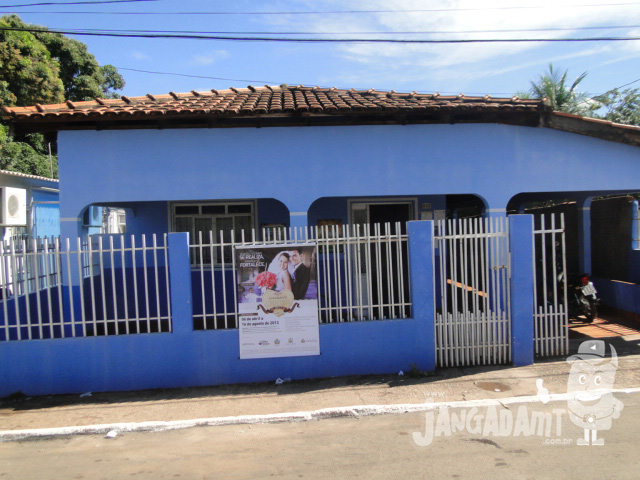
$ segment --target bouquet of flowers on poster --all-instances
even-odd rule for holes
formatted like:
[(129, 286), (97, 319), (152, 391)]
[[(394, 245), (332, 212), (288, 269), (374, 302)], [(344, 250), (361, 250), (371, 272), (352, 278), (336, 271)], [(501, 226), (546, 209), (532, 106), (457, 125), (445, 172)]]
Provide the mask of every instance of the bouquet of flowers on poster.
[(240, 359), (265, 358), (319, 355), (318, 290), (316, 244), (303, 244), (259, 246), (236, 246), (236, 264), (238, 295), (237, 309), (239, 322)]

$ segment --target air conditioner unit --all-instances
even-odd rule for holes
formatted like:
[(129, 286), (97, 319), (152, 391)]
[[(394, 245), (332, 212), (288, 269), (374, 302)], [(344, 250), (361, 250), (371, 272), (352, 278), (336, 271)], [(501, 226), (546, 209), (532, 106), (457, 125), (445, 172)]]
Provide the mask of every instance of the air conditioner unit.
[(7, 187), (2, 187), (2, 225), (27, 226), (27, 211), (26, 207), (27, 203), (27, 194), (26, 189)]
[(103, 207), (97, 206), (89, 206), (84, 214), (83, 221), (83, 226), (88, 227), (101, 227), (103, 222)]

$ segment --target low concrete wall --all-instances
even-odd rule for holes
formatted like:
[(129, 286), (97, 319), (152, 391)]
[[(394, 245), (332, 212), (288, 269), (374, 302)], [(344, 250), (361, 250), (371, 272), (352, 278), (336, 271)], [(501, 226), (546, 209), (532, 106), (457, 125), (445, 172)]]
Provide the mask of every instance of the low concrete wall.
[(434, 345), (419, 344), (418, 321), (411, 319), (320, 325), (320, 356), (246, 360), (239, 360), (238, 330), (200, 331), (183, 334), (176, 332), (102, 337), (6, 342), (0, 347), (0, 397), (19, 391), (29, 395), (80, 393), (90, 391), (116, 391), (270, 381), (286, 377), (294, 379), (315, 378), (359, 374), (377, 374), (407, 370), (412, 362), (422, 369), (428, 368), (425, 362)]

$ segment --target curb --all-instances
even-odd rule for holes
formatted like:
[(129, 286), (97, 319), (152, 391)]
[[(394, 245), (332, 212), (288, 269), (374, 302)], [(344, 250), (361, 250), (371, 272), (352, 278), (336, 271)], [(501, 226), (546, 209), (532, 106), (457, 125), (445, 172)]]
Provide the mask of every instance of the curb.
[[(131, 432), (153, 432), (184, 429), (205, 426), (212, 426), (264, 424), (302, 422), (335, 418), (368, 416), (422, 412), (445, 408), (502, 406), (541, 402), (545, 404), (549, 402), (565, 401), (573, 397), (573, 393), (543, 395), (511, 397), (499, 399), (490, 399), (444, 402), (430, 402), (417, 404), (365, 405), (345, 407), (337, 407), (308, 411), (258, 415), (248, 415), (172, 421), (154, 421), (131, 423), (119, 423), (35, 429), (0, 431), (0, 442), (78, 435), (102, 435), (114, 431), (118, 433)], [(621, 393), (625, 394), (640, 393), (640, 387), (619, 389), (607, 389), (602, 393)]]

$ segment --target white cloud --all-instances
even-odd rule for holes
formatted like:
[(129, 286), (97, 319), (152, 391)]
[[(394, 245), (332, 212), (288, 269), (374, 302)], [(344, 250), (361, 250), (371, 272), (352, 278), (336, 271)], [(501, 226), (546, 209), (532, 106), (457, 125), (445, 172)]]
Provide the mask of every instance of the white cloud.
[(193, 56), (194, 63), (201, 65), (210, 65), (221, 60), (226, 58), (230, 55), (228, 51), (222, 50), (216, 50), (198, 54)]
[[(628, 25), (640, 22), (640, 8), (620, 5), (619, 0), (513, 0), (483, 0), (480, 8), (478, 0), (445, 0), (436, 4), (419, 0), (397, 0), (391, 4), (386, 0), (355, 0), (348, 2), (327, 1), (310, 3), (307, 7), (313, 10), (433, 10), (428, 12), (379, 13), (344, 15), (291, 16), (289, 27), (292, 31), (310, 30), (316, 32), (342, 32), (333, 38), (355, 37), (346, 32), (457, 32), (448, 34), (412, 35), (397, 35), (396, 38), (451, 39), (464, 39), (593, 37), (606, 35), (621, 36), (632, 35), (632, 30), (576, 30), (583, 27)], [(532, 63), (541, 64), (540, 59), (533, 63), (528, 55), (550, 48), (548, 43), (517, 43), (411, 44), (342, 44), (336, 47), (338, 54), (346, 60), (361, 65), (362, 74), (370, 79), (374, 71), (377, 79), (397, 76), (436, 79), (442, 75), (462, 75), (474, 78), (520, 69)], [(614, 45), (601, 43), (568, 44), (553, 43), (553, 58), (546, 59), (543, 63), (557, 59), (569, 59), (603, 53), (608, 47), (612, 62), (618, 55), (625, 56), (640, 49), (640, 42), (620, 42)], [(345, 78), (358, 78), (358, 74), (352, 71)], [(433, 11), (438, 9), (456, 9), (456, 11)], [(495, 30), (514, 30), (511, 32), (499, 32)], [(361, 37), (375, 37), (363, 33)], [(381, 35), (376, 38), (390, 38)], [(584, 4), (598, 5), (589, 7)]]
[(142, 52), (138, 51), (131, 51), (130, 54), (131, 57), (137, 60), (146, 60), (151, 58), (146, 54)]

